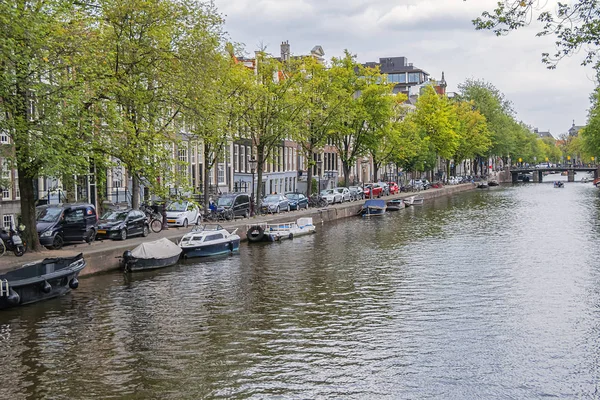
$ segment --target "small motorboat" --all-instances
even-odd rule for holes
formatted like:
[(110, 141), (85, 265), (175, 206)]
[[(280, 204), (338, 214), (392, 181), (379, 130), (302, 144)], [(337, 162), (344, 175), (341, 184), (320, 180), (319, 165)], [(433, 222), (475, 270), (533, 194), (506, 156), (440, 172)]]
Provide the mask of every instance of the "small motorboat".
[(384, 215), (386, 208), (386, 204), (384, 200), (370, 199), (365, 201), (360, 212), (363, 217)]
[(268, 224), (266, 223), (250, 225), (247, 226), (247, 238), (249, 242), (256, 242), (265, 241), (272, 242), (287, 239), (292, 239), (296, 237), (306, 235), (311, 233), (315, 233), (315, 227), (312, 218), (304, 217), (305, 218), (300, 218), (295, 222), (280, 223)]
[(231, 233), (218, 224), (204, 224), (196, 226), (188, 233), (184, 235), (178, 245), (182, 250), (182, 258), (203, 257), (214, 256), (226, 254), (232, 254), (239, 251), (241, 237), (236, 234), (237, 228)]
[(555, 181), (554, 184), (554, 188), (562, 188), (564, 187), (564, 183), (561, 181)]
[(389, 211), (398, 211), (406, 207), (403, 199), (393, 199), (395, 200), (388, 201), (386, 205), (386, 210)]
[(424, 201), (424, 200), (423, 196), (419, 196), (415, 195), (416, 196), (411, 196), (403, 200), (405, 201), (406, 206), (413, 206), (422, 205)]
[(492, 187), (499, 186), (499, 184), (498, 180), (494, 179), (492, 179), (488, 181), (488, 186)]
[(76, 289), (79, 284), (77, 277), (86, 264), (82, 254), (71, 257), (47, 258), (42, 260), (25, 264), (19, 268), (0, 275), (0, 309), (10, 308), (15, 306), (28, 304), (60, 296), (67, 293), (72, 289)]
[(477, 182), (477, 188), (482, 189), (488, 188), (489, 186), (488, 181), (484, 180)]
[(172, 266), (179, 260), (182, 250), (180, 247), (166, 238), (162, 238), (154, 241), (144, 242), (131, 251), (128, 250), (123, 253), (122, 260), (122, 264), (125, 271), (129, 272), (154, 269)]

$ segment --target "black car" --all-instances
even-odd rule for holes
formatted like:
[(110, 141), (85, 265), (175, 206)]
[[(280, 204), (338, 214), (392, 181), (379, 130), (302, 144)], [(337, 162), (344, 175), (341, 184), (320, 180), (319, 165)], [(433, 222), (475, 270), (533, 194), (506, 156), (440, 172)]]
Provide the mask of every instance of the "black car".
[(98, 219), (95, 207), (91, 204), (50, 204), (36, 207), (37, 230), (41, 244), (46, 247), (52, 249), (61, 249), (64, 243), (81, 242), (91, 242), (95, 239), (97, 232), (97, 223)]
[(304, 194), (300, 193), (287, 193), (284, 195), (288, 198), (289, 202), (290, 209), (293, 210), (308, 209), (309, 205), (308, 204), (308, 199)]
[(98, 224), (97, 238), (102, 239), (107, 238), (124, 240), (131, 236), (141, 235), (145, 237), (149, 235), (149, 225), (145, 213), (139, 210), (128, 209), (122, 210), (111, 210), (105, 213), (99, 221)]
[(233, 193), (220, 196), (217, 201), (217, 212), (221, 212), (229, 210), (233, 211), (233, 217), (241, 217), (248, 218), (250, 215), (250, 196), (245, 193)]

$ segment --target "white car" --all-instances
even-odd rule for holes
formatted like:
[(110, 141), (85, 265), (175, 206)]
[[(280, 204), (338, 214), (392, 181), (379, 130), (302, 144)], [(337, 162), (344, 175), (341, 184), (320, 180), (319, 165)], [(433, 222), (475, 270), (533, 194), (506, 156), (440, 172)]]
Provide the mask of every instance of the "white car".
[(333, 189), (333, 190), (341, 194), (342, 196), (342, 202), (348, 201), (352, 201), (352, 196), (350, 191), (349, 188), (343, 187), (337, 187)]
[(167, 223), (171, 226), (179, 226), (186, 227), (190, 224), (196, 224), (200, 215), (198, 207), (193, 203), (189, 201), (177, 201), (169, 204), (166, 211)]
[(343, 200), (342, 194), (332, 189), (326, 189), (321, 191), (320, 196), (326, 200), (329, 204), (342, 203), (342, 198)]

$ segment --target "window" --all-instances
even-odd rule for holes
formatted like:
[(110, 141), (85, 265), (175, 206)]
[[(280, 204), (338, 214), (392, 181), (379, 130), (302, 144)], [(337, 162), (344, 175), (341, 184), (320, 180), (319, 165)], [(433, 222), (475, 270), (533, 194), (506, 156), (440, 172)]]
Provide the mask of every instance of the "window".
[(240, 172), (246, 172), (246, 161), (245, 163), (246, 155), (246, 148), (245, 146), (241, 146), (240, 149), (240, 160), (239, 164)]
[(234, 146), (233, 159), (233, 164), (234, 172), (239, 172), (239, 145), (235, 144)]
[(246, 156), (245, 161), (246, 159), (245, 171), (247, 172), (251, 172), (250, 169), (249, 165), (249, 161), (251, 157), (251, 151), (250, 146), (246, 146)]
[(10, 188), (11, 178), (11, 172), (8, 161), (9, 160), (3, 159), (1, 165), (1, 171), (0, 177), (9, 184), (2, 188), (0, 199), (9, 200), (11, 199), (11, 192)]
[(179, 172), (182, 177), (187, 177), (188, 169), (187, 162), (188, 156), (187, 152), (187, 148), (183, 147), (184, 148), (179, 148), (177, 152), (178, 156), (179, 165), (178, 168)]
[(411, 83), (419, 83), (420, 81), (420, 73), (409, 73), (408, 76), (408, 82)]
[(222, 184), (225, 183), (225, 170), (224, 165), (223, 163), (219, 163), (218, 166), (217, 176), (217, 180), (218, 184)]
[(5, 215), (4, 214), (2, 224), (3, 222), (3, 228), (8, 229), (14, 226), (14, 216), (12, 215)]
[(0, 144), (7, 144), (9, 143), (9, 139), (8, 134), (6, 131), (2, 130), (1, 132), (0, 130)]
[(207, 235), (205, 238), (205, 242), (209, 241), (218, 240), (223, 238), (223, 235), (219, 233), (220, 234)]
[(65, 221), (67, 224), (72, 223), (79, 223), (84, 221), (84, 211), (81, 209), (76, 209), (65, 214)]

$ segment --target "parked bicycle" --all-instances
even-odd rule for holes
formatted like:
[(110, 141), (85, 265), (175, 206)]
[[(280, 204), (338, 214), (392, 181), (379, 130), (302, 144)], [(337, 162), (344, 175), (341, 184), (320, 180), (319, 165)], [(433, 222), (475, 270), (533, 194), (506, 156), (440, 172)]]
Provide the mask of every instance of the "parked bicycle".
[(152, 207), (145, 205), (141, 205), (139, 209), (146, 214), (150, 228), (154, 233), (158, 233), (162, 230), (163, 226), (163, 220), (162, 215), (156, 212)]
[(324, 207), (328, 206), (329, 203), (322, 197), (316, 194), (313, 194), (309, 199), (309, 206), (312, 207)]
[(229, 209), (223, 209), (225, 210), (217, 211), (215, 210), (208, 213), (205, 213), (201, 215), (203, 221), (214, 222), (230, 221), (234, 219), (234, 215), (233, 210)]

